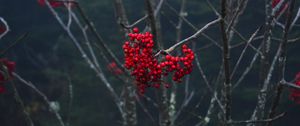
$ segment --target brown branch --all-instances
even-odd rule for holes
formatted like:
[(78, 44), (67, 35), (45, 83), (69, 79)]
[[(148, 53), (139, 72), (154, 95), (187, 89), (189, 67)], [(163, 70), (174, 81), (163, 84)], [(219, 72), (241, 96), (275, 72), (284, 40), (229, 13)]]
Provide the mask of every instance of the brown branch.
[(223, 45), (223, 59), (224, 71), (225, 81), (223, 87), (224, 106), (225, 110), (223, 124), (224, 126), (228, 126), (228, 121), (231, 120), (231, 85), (230, 70), (230, 66), (229, 62), (230, 60), (229, 43), (227, 36), (225, 22), (225, 18), (227, 13), (226, 10), (227, 0), (221, 0), (221, 15), (222, 19), (220, 22), (220, 28), (222, 37)]
[[(125, 9), (123, 5), (123, 0), (114, 0), (115, 15), (118, 23), (122, 26), (125, 25), (123, 26), (127, 26), (129, 24), (126, 13)], [(121, 30), (127, 34), (129, 31), (129, 30), (124, 28), (122, 29)]]
[[(125, 86), (124, 90), (123, 101), (124, 102), (123, 106), (125, 110), (125, 114), (123, 122), (123, 125), (132, 126), (138, 125), (137, 124), (137, 112), (136, 108), (137, 108), (136, 104), (135, 92), (135, 85), (129, 82), (135, 82), (129, 77), (128, 77), (125, 82)], [(123, 4), (123, 0), (114, 0), (115, 10), (116, 16), (119, 23), (119, 24), (128, 25), (129, 23), (126, 13), (125, 8)], [(127, 35), (127, 34), (131, 31), (123, 27), (121, 27), (121, 31), (123, 32), (124, 36), (125, 39)], [(142, 109), (146, 111), (144, 112), (148, 111), (145, 107), (141, 105)]]
[[(273, 70), (270, 70), (270, 51), (271, 39), (271, 35), (272, 29), (274, 25), (272, 14), (272, 9), (271, 4), (272, 0), (266, 0), (265, 3), (265, 16), (266, 14), (265, 21), (264, 32), (261, 50), (262, 50), (262, 55), (260, 55), (260, 62), (259, 79), (259, 83), (258, 83), (261, 88), (257, 96), (257, 102), (256, 107), (253, 112), (251, 118), (251, 120), (261, 120), (264, 114), (265, 110), (266, 101), (268, 86), (269, 88), (270, 83), (269, 79), (270, 79), (273, 72)], [(275, 64), (276, 58), (274, 57), (273, 63)], [(254, 124), (249, 124), (246, 126), (254, 126)]]
[(161, 48), (162, 46), (160, 42), (161, 42), (160, 24), (160, 23), (158, 16), (159, 15), (155, 15), (154, 8), (154, 1), (152, 0), (145, 0), (146, 7), (148, 18), (150, 20), (148, 20), (150, 24), (152, 34), (154, 35), (154, 40), (156, 44), (155, 44), (157, 49)]

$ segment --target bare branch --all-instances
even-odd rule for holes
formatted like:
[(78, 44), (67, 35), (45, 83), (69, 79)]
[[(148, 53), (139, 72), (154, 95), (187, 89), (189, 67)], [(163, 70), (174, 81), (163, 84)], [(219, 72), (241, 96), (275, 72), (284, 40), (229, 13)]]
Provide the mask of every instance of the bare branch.
[[(117, 106), (118, 109), (122, 115), (123, 118), (125, 119), (124, 111), (122, 107), (122, 102), (116, 93), (114, 89), (108, 81), (101, 68), (96, 66), (94, 62), (88, 56), (83, 48), (78, 41), (75, 36), (69, 28), (64, 24), (62, 20), (58, 14), (53, 8), (50, 4), (48, 0), (45, 0), (46, 4), (49, 9), (54, 16), (70, 38), (80, 53), (82, 57), (87, 63), (92, 70), (94, 70), (97, 76), (103, 82), (113, 98), (114, 101)], [(85, 17), (86, 22), (92, 30), (93, 34), (94, 33), (98, 40), (102, 42), (101, 40), (102, 40), (100, 36), (97, 33), (94, 27), (92, 27), (92, 25)], [(110, 56), (115, 57), (108, 47), (104, 44), (102, 43), (104, 48), (108, 50), (105, 51), (109, 52)], [(77, 3), (78, 8), (84, 18), (84, 14), (79, 5)], [(118, 61), (116, 57), (116, 62)]]
[(29, 33), (25, 33), (23, 34), (19, 37), (13, 42), (11, 43), (13, 44), (11, 44), (6, 48), (4, 50), (0, 51), (0, 57), (4, 56), (8, 51), (9, 50), (19, 43), (20, 42), (24, 40), (24, 39), (28, 37)]
[(220, 108), (222, 109), (224, 108), (222, 104), (221, 105), (221, 101), (216, 97), (218, 96), (214, 94), (216, 94), (216, 89), (214, 92), (214, 90), (211, 86), (211, 85), (208, 81), (206, 76), (202, 68), (198, 57), (196, 53), (195, 55), (195, 59), (198, 70), (199, 69), (201, 76), (203, 79), (209, 91), (213, 96), (213, 97), (217, 102)]
[[(179, 12), (174, 8), (167, 2), (166, 3), (167, 7), (170, 8), (171, 11), (173, 12), (181, 19), (196, 32), (199, 30), (197, 27), (192, 24), (189, 20), (185, 18), (186, 14), (187, 13), (181, 13)], [(221, 45), (215, 40), (203, 32), (202, 31), (201, 35), (206, 38), (219, 48), (222, 49)]]
[[(165, 50), (164, 51), (164, 52), (169, 53), (173, 51), (173, 50), (186, 43), (194, 39), (198, 38), (200, 34), (209, 28), (213, 25), (219, 22), (220, 20), (221, 22), (221, 18), (218, 18), (208, 23), (195, 33), (191, 36), (177, 43)], [(156, 55), (158, 55), (157, 53)]]
[[(283, 32), (283, 40), (281, 43), (279, 48), (281, 49), (279, 58), (279, 78), (282, 80), (284, 80), (285, 76), (286, 58), (287, 56), (287, 45), (289, 32), (291, 28), (292, 22), (292, 16), (295, 4), (295, 0), (291, 0), (289, 6), (286, 19), (285, 28)], [(274, 100), (272, 103), (271, 109), (269, 114), (268, 117), (271, 118), (275, 115), (276, 111), (276, 110), (281, 99), (282, 92), (283, 88), (281, 84), (279, 84), (277, 85), (276, 94)], [(271, 124), (271, 122), (266, 125), (268, 126), (272, 125)]]
[(127, 29), (129, 29), (135, 27), (135, 26), (143, 21), (148, 18), (148, 17), (147, 13), (146, 15), (136, 21), (130, 25), (121, 24), (121, 26)]
[[(110, 57), (112, 57), (119, 67), (122, 68), (123, 71), (127, 71), (125, 69), (119, 60), (107, 45), (105, 44), (103, 39), (97, 31), (95, 27), (93, 26), (91, 22), (88, 18), (86, 14), (85, 14), (83, 10), (79, 4), (76, 4), (79, 12), (82, 18), (83, 18), (85, 22), (88, 26), (93, 34), (96, 38), (100, 45), (105, 51), (106, 52), (108, 53)], [(57, 15), (56, 17), (58, 17)], [(62, 24), (61, 22), (60, 24)]]
[[(157, 47), (155, 48), (159, 49), (163, 46), (161, 42), (162, 41), (161, 36), (160, 25), (159, 16), (157, 15), (155, 15), (154, 8), (154, 1), (152, 0), (145, 0), (147, 13), (149, 15), (148, 17), (151, 29), (151, 33), (152, 32), (154, 36), (154, 40), (156, 43)], [(158, 8), (157, 10), (159, 10)]]
[(240, 62), (244, 56), (245, 53), (247, 48), (253, 40), (254, 38), (261, 29), (263, 27), (259, 27), (251, 36), (247, 42), (243, 50), (242, 51), (240, 56), (237, 62), (236, 61), (236, 65), (235, 65), (231, 74), (231, 78), (232, 78), (240, 63)]
[(283, 117), (283, 115), (284, 117), (286, 113), (282, 113), (282, 114), (276, 116), (272, 118), (260, 120), (252, 120), (238, 121), (232, 121), (228, 123), (237, 124), (252, 123), (265, 123), (274, 121), (279, 119)]
[(5, 31), (2, 33), (0, 33), (0, 39), (2, 39), (2, 37), (6, 35), (10, 30), (10, 28), (7, 22), (6, 23), (6, 19), (5, 21), (4, 18), (0, 17), (0, 22), (2, 22), (3, 23), (5, 27)]
[(283, 80), (279, 83), (283, 86), (284, 86), (295, 89), (300, 90), (300, 86), (297, 85), (297, 84), (285, 81), (286, 80)]
[(225, 18), (227, 14), (226, 9), (227, 1), (225, 0), (221, 0), (221, 14), (222, 20), (220, 20), (220, 27), (223, 44), (223, 57), (224, 73), (225, 81), (223, 87), (223, 93), (222, 95), (224, 99), (224, 106), (225, 110), (223, 124), (225, 126), (229, 125), (227, 123), (230, 119), (231, 121), (231, 100), (232, 96), (231, 95), (231, 87), (232, 89), (230, 74), (230, 63), (229, 65), (230, 58), (230, 54), (228, 37), (226, 32), (225, 19)]
[(59, 122), (61, 126), (65, 126), (65, 125), (60, 114), (52, 107), (51, 108), (51, 104), (49, 100), (45, 94), (43, 93), (32, 84), (32, 83), (25, 80), (17, 74), (15, 73), (13, 73), (13, 76), (16, 77), (16, 78), (27, 86), (34, 90), (37, 94), (39, 94), (48, 105), (50, 112), (54, 113), (54, 114)]
[[(249, 66), (247, 67), (243, 73), (239, 78), (238, 80), (234, 85), (233, 89), (239, 86), (244, 79), (245, 77), (250, 71), (253, 67), (253, 66), (259, 55), (259, 54), (257, 51), (256, 53), (253, 57), (251, 61)], [(259, 50), (262, 46), (262, 43), (259, 48)]]
[(20, 105), (25, 117), (26, 121), (27, 121), (28, 125), (33, 126), (34, 126), (34, 124), (31, 117), (30, 118), (30, 114), (25, 110), (25, 106), (24, 103), (21, 98), (18, 91), (16, 86), (14, 82), (12, 81), (11, 80), (11, 84), (13, 88), (14, 94), (14, 96), (16, 100)]
[(159, 12), (160, 12), (162, 6), (165, 0), (160, 0), (154, 12), (154, 16), (157, 17)]
[(300, 16), (300, 8), (299, 6), (297, 14), (293, 21), (292, 20), (291, 29), (289, 30), (293, 30), (292, 29), (299, 18)]
[(289, 38), (288, 43), (293, 43), (300, 42), (299, 39), (300, 41), (300, 37), (296, 37), (298, 38), (290, 39)]

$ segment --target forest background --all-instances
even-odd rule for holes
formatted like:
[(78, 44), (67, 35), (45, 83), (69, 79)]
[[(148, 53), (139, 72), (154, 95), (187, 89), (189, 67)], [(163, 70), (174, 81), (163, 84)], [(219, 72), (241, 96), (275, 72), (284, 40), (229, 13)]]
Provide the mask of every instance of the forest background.
[[(62, 116), (64, 121), (68, 122), (71, 126), (113, 126), (122, 124), (121, 117), (109, 93), (101, 82), (90, 69), (57, 21), (46, 6), (40, 6), (36, 0), (0, 0), (0, 16), (4, 18), (8, 23), (11, 30), (0, 42), (0, 49), (4, 49), (12, 43), (17, 38), (25, 33), (29, 33), (27, 37), (9, 50), (5, 56), (11, 60), (16, 62), (16, 73), (30, 81), (40, 90), (45, 94), (52, 103), (59, 105), (59, 112)], [(122, 62), (124, 62), (123, 56), (122, 45), (125, 40), (120, 30), (120, 26), (116, 20), (114, 4), (112, 0), (78, 0), (95, 27), (106, 43)], [(257, 64), (251, 71), (245, 80), (243, 80), (243, 85), (233, 92), (232, 117), (239, 120), (249, 118), (256, 104), (258, 89), (258, 77), (255, 73), (260, 69)], [(208, 108), (210, 95), (204, 85), (199, 72), (194, 65), (195, 69), (190, 76), (190, 84), (189, 90), (195, 92), (194, 98), (184, 110), (179, 118), (182, 122), (182, 124), (187, 126), (199, 121), (198, 115), (205, 115)], [(57, 121), (52, 113), (48, 111), (47, 107), (42, 98), (26, 85), (17, 83), (16, 86), (28, 112), (37, 126), (50, 126), (57, 125)], [(0, 126), (25, 126), (26, 124), (22, 109), (14, 98), (14, 93), (10, 86), (7, 86), (7, 92), (0, 95)], [(258, 27), (264, 23), (265, 17), (265, 4), (263, 0), (250, 0), (244, 14), (240, 18), (236, 28), (240, 33), (248, 38)], [(207, 75), (216, 75), (220, 66), (222, 54), (216, 52), (220, 51), (215, 47), (207, 49), (199, 49), (210, 43), (205, 39), (200, 37), (195, 40), (197, 53), (199, 60)], [(215, 18), (215, 14), (208, 5), (205, 0), (187, 0), (186, 5), (187, 19), (196, 27), (200, 28)], [(288, 97), (289, 93), (289, 89), (284, 90), (284, 97), (280, 104), (280, 110), (287, 113), (285, 116), (275, 121), (275, 125), (299, 126), (298, 120), (300, 115), (300, 106), (291, 101)], [(174, 44), (175, 29), (170, 21), (177, 22), (178, 17), (164, 4), (161, 10), (161, 30), (163, 34), (163, 43), (166, 48)], [(293, 80), (297, 72), (300, 72), (300, 60), (299, 56), (300, 52), (300, 42), (296, 42), (288, 46), (288, 54), (286, 68), (286, 80)], [(145, 3), (141, 0), (123, 0), (125, 6), (129, 21), (133, 22), (145, 15)], [(119, 82), (115, 75), (105, 68), (109, 65), (99, 58), (100, 62), (104, 64), (104, 69), (108, 79), (117, 90), (122, 90), (123, 84)], [(218, 27), (215, 27), (205, 32), (218, 41), (221, 41)], [(140, 114), (139, 118), (138, 125), (148, 126), (153, 125), (147, 116)], [(195, 31), (187, 25), (183, 25), (182, 30), (182, 37), (185, 38), (193, 34)], [(168, 4), (179, 11), (180, 7), (180, 0), (168, 0)], [(149, 112), (154, 115), (157, 112), (150, 102), (141, 98), (145, 105), (150, 107)], [(231, 58), (235, 61), (239, 56), (241, 49), (236, 49), (231, 51)], [(300, 29), (298, 25), (291, 34), (297, 36)], [(185, 84), (178, 84), (178, 90), (184, 90)], [(219, 1), (213, 0), (212, 4), (219, 8)], [(72, 100), (70, 101), (70, 83), (72, 86)], [(273, 32), (274, 37), (280, 37), (281, 33)], [(245, 62), (251, 60), (251, 55), (246, 56)], [(242, 61), (241, 68), (248, 67)], [(209, 81), (213, 81), (215, 78), (207, 76)], [(137, 27), (143, 28), (145, 24), (139, 24)], [(184, 97), (183, 94), (177, 93), (178, 97)], [(297, 11), (299, 5), (299, 0), (296, 4)], [(65, 8), (58, 8), (61, 12)], [(253, 44), (258, 46), (258, 41)], [(280, 28), (275, 26), (275, 30)], [(237, 73), (242, 73), (242, 71), (237, 71)], [(143, 113), (141, 109), (138, 113)], [(273, 46), (277, 46), (276, 42)]]

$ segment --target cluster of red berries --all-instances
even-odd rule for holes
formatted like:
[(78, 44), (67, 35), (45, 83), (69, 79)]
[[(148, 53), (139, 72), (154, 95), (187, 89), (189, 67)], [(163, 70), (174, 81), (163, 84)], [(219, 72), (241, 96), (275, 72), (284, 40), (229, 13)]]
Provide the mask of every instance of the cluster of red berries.
[(160, 88), (162, 83), (167, 89), (171, 86), (163, 81), (162, 80), (162, 76), (167, 76), (169, 73), (174, 72), (172, 80), (180, 83), (183, 76), (192, 72), (192, 63), (194, 59), (194, 52), (185, 45), (182, 46), (182, 51), (184, 55), (183, 57), (167, 55), (159, 61), (155, 55), (153, 49), (154, 45), (153, 36), (151, 33), (147, 32), (143, 33), (139, 33), (138, 28), (134, 28), (132, 33), (128, 34), (130, 41), (126, 41), (123, 46), (123, 48), (125, 55), (125, 68), (131, 70), (131, 75), (135, 77), (137, 87), (139, 92), (142, 94), (146, 91), (144, 90), (149, 87)]
[(3, 59), (0, 59), (0, 93), (4, 93), (5, 92), (4, 83), (12, 79), (13, 75), (12, 74), (15, 69), (15, 62), (9, 61), (9, 60), (5, 58), (1, 58)]
[[(290, 98), (290, 99), (298, 104), (300, 104), (300, 90), (298, 89), (291, 89)], [(300, 86), (300, 72), (296, 75), (295, 80), (295, 84), (298, 86)]]

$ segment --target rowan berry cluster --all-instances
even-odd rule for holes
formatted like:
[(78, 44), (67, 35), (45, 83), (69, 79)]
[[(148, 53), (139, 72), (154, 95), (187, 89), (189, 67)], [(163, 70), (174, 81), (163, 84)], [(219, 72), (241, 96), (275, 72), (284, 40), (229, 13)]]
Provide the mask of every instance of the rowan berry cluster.
[(170, 73), (174, 72), (172, 80), (176, 82), (181, 82), (182, 78), (186, 75), (192, 73), (192, 63), (194, 59), (194, 52), (185, 45), (182, 46), (182, 51), (184, 55), (180, 57), (178, 56), (174, 56), (168, 55), (164, 56), (160, 59), (156, 56), (153, 49), (154, 45), (153, 36), (151, 33), (147, 32), (143, 33), (139, 33), (138, 28), (134, 28), (132, 33), (129, 33), (128, 35), (130, 39), (124, 43), (123, 48), (125, 55), (125, 68), (131, 70), (131, 75), (135, 77), (137, 87), (139, 92), (142, 94), (146, 91), (144, 90), (149, 87), (160, 88), (163, 83), (165, 88), (169, 88), (171, 84), (165, 83), (167, 82), (162, 81), (162, 76), (166, 76)]

